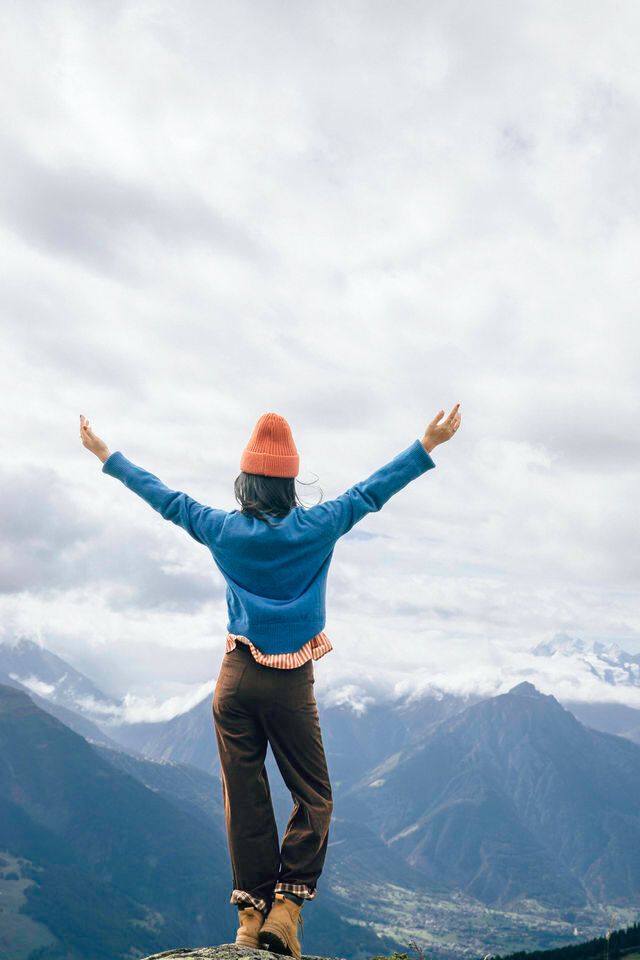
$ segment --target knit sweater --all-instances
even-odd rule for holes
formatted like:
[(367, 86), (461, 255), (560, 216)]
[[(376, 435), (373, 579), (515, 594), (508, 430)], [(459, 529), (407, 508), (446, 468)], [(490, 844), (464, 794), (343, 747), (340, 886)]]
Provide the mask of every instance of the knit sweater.
[(195, 540), (208, 548), (227, 585), (228, 632), (249, 638), (263, 654), (293, 653), (324, 629), (326, 620), (325, 603), (327, 575), (337, 541), (368, 513), (377, 512), (394, 494), (435, 465), (419, 439), (364, 480), (358, 482), (337, 498), (306, 508), (297, 505), (283, 518), (268, 517), (273, 527), (254, 517), (237, 510), (227, 511), (203, 505), (186, 494), (169, 488), (156, 476), (131, 462), (119, 450), (112, 453), (103, 464), (102, 471), (118, 479), (166, 519), (181, 527)]

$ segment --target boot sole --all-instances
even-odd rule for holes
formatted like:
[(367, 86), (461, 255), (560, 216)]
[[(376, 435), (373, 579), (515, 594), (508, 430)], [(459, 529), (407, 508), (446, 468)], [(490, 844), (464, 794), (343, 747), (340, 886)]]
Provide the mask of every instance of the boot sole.
[(270, 929), (266, 930), (262, 928), (259, 934), (260, 947), (265, 946), (265, 948), (279, 954), (298, 958), (302, 955), (294, 953), (288, 942), (285, 930), (278, 925), (271, 923)]
[(236, 936), (235, 945), (240, 945), (259, 949), (259, 942), (257, 937), (253, 937), (244, 934), (240, 934)]

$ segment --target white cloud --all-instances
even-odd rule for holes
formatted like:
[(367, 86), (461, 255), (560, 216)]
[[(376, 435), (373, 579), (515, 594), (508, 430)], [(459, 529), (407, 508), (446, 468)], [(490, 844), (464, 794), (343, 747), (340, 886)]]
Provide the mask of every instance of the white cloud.
[(32, 675), (25, 677), (21, 677), (13, 672), (9, 674), (10, 678), (20, 683), (35, 693), (43, 697), (46, 697), (55, 691), (55, 685), (49, 684)]
[(88, 713), (108, 731), (109, 724), (118, 723), (157, 722), (169, 720), (176, 716), (186, 712), (203, 700), (205, 696), (212, 695), (215, 687), (215, 680), (191, 686), (178, 694), (160, 700), (154, 696), (146, 698), (133, 694), (127, 694), (119, 704), (100, 702), (91, 697), (80, 697), (77, 701), (79, 707)]
[[(310, 3), (284, 9), (270, 2), (168, 4), (159, 0), (82, 7), (58, 0), (3, 11), (2, 112), (0, 227), (5, 275), (0, 293), (6, 415), (1, 422), (3, 523), (1, 621), (4, 633), (23, 628), (116, 695), (175, 696), (180, 684), (207, 682), (220, 660), (226, 621), (223, 583), (207, 552), (119, 486), (79, 444), (78, 419), (83, 412), (109, 446), (206, 503), (234, 510), (233, 486), (243, 448), (260, 414), (272, 409), (289, 418), (301, 457), (301, 478), (318, 482), (302, 496), (331, 498), (372, 472), (419, 437), (437, 410), (461, 401), (462, 427), (451, 443), (434, 451), (436, 466), (358, 528), (381, 538), (339, 543), (329, 579), (327, 632), (337, 650), (316, 666), (327, 682), (348, 686), (366, 650), (368, 668), (390, 688), (416, 665), (460, 689), (497, 688), (501, 669), (528, 670), (527, 648), (563, 629), (640, 650), (637, 487), (640, 343), (634, 282), (640, 227), (640, 196), (635, 169), (640, 141), (640, 74), (635, 46), (640, 13), (628, 0), (605, 22), (596, 3), (447, 5)], [(404, 666), (389, 659), (389, 636), (407, 638)], [(456, 656), (478, 672), (459, 672)], [(571, 677), (548, 677), (570, 689)]]
[(325, 706), (334, 707), (347, 705), (355, 714), (362, 714), (366, 712), (367, 708), (375, 702), (375, 697), (366, 694), (362, 688), (357, 684), (352, 683), (326, 691), (325, 690), (323, 702)]

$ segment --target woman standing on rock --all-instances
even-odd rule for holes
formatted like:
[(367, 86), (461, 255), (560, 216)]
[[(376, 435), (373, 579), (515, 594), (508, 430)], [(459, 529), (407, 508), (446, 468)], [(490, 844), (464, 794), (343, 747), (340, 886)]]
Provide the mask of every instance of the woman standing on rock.
[[(230, 901), (240, 909), (236, 944), (267, 949), (301, 958), (297, 932), (303, 901), (314, 899), (326, 856), (333, 800), (314, 692), (314, 662), (333, 648), (324, 632), (326, 580), (336, 542), (367, 514), (376, 511), (411, 481), (436, 465), (429, 454), (434, 447), (450, 439), (460, 425), (459, 403), (441, 424), (442, 409), (429, 424), (423, 436), (366, 479), (333, 500), (307, 508), (298, 503), (294, 484), (300, 462), (288, 421), (274, 413), (265, 413), (258, 421), (241, 458), (234, 494), (242, 510), (225, 511), (202, 505), (185, 494), (168, 488), (155, 476), (132, 463), (119, 450), (111, 454), (81, 414), (79, 431), (83, 444), (103, 462), (102, 472), (118, 478), (162, 515), (209, 549), (227, 584), (228, 620), (225, 653), (217, 681), (212, 706), (222, 777), (224, 808), (233, 879)], [(280, 847), (264, 760), (268, 743), (295, 803)]]

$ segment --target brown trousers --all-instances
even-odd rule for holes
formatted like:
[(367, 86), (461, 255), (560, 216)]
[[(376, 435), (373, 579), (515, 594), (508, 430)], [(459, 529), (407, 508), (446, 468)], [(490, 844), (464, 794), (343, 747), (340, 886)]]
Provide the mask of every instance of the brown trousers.
[[(312, 659), (296, 669), (281, 669), (259, 664), (246, 644), (238, 641), (235, 649), (224, 655), (214, 694), (213, 713), (222, 777), (222, 789), (228, 842), (233, 875), (232, 904), (252, 903), (262, 909), (270, 910), (275, 892), (288, 890), (313, 900), (326, 855), (333, 800), (314, 692), (315, 679)], [(295, 802), (280, 848), (265, 761), (267, 743), (271, 746), (279, 770)]]

